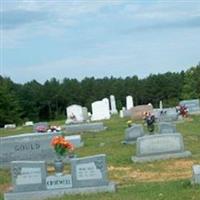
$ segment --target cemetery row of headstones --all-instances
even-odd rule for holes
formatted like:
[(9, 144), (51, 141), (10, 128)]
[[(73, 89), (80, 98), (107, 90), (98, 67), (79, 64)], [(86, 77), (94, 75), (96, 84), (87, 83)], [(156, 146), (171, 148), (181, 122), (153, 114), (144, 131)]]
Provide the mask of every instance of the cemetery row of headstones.
[(49, 175), (47, 171), (47, 167), (45, 161), (13, 161), (11, 165), (11, 169), (13, 189), (9, 192), (4, 194), (4, 200), (40, 200), (52, 197), (57, 197), (61, 196), (65, 194), (90, 193), (99, 192), (115, 192), (115, 183), (109, 181), (107, 177), (106, 155), (102, 154), (88, 157), (78, 158), (71, 159), (71, 173), (67, 174), (63, 173), (58, 175), (57, 174)]
[(143, 127), (141, 124), (133, 124), (129, 129), (128, 127), (125, 131), (125, 141), (122, 142), (125, 144), (135, 144), (136, 142), (136, 156), (133, 156), (132, 159), (133, 162), (145, 162), (164, 159), (175, 158), (186, 157), (191, 156), (191, 152), (187, 151), (184, 150), (184, 146), (183, 139), (182, 135), (179, 133), (177, 133), (175, 124), (164, 122), (162, 122), (158, 124), (158, 133), (153, 135), (145, 135)]

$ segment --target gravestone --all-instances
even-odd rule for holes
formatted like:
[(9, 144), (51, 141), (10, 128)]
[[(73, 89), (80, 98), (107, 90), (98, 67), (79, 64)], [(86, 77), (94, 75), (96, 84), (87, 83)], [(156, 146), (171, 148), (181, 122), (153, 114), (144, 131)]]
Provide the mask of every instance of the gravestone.
[(162, 122), (158, 123), (158, 125), (159, 133), (163, 134), (164, 133), (176, 133), (177, 132), (176, 129), (176, 125), (168, 122)]
[(29, 121), (25, 122), (24, 126), (33, 126), (34, 125), (33, 121)]
[(82, 107), (83, 116), (83, 120), (86, 121), (90, 120), (89, 119), (88, 109), (86, 107)]
[(144, 132), (143, 127), (141, 124), (133, 124), (131, 127), (126, 129), (125, 132), (125, 141), (122, 142), (125, 144), (135, 144), (138, 137), (144, 136)]
[(75, 133), (90, 132), (97, 132), (104, 131), (106, 128), (103, 123), (104, 122), (97, 122), (93, 123), (87, 123), (73, 124), (67, 125), (65, 126), (67, 134), (68, 133)]
[(86, 193), (109, 192), (115, 192), (115, 183), (107, 181), (107, 170), (105, 158), (105, 155), (98, 155), (76, 159), (72, 159), (71, 167), (72, 169), (72, 174), (64, 174), (57, 176), (53, 174), (46, 176), (46, 168), (44, 162), (39, 161), (39, 162), (24, 161), (22, 162), (12, 162), (12, 175), (13, 189), (10, 191), (4, 194), (4, 200), (43, 200), (49, 198), (62, 197), (63, 195), (80, 194)]
[(14, 186), (13, 191), (16, 192), (23, 192), (30, 191), (45, 190), (46, 188), (46, 166), (44, 161), (13, 161), (11, 165), (12, 183)]
[(181, 158), (191, 156), (191, 152), (187, 151), (184, 150), (184, 145), (182, 135), (179, 133), (171, 133), (167, 134), (159, 134), (146, 136), (140, 137), (137, 139), (136, 146), (136, 156), (133, 156), (132, 159), (133, 162), (146, 162), (150, 161), (167, 159), (174, 158)]
[(84, 114), (83, 107), (79, 105), (73, 104), (75, 105), (68, 106), (66, 109), (67, 114), (67, 118), (66, 123), (79, 123), (84, 121)]
[(110, 114), (109, 103), (105, 98), (104, 100), (98, 101), (93, 102), (92, 105), (92, 115), (91, 119), (92, 121), (101, 120), (110, 119)]
[(76, 187), (86, 187), (97, 186), (108, 185), (107, 175), (106, 156), (102, 154), (102, 155), (91, 156), (82, 158), (76, 158), (71, 160), (71, 164), (72, 170), (71, 168), (72, 174), (72, 178), (73, 186)]
[[(17, 135), (13, 136), (4, 137), (0, 137), (0, 168), (6, 167), (10, 167), (10, 162), (13, 161), (17, 161), (28, 160), (33, 161), (44, 160), (48, 163), (51, 163), (56, 157), (54, 150), (50, 143), (51, 143), (52, 137), (57, 135), (61, 135), (61, 133), (57, 132), (59, 133), (48, 133), (38, 134), (34, 133)], [(68, 160), (66, 157), (66, 162), (68, 162)]]
[(82, 147), (84, 144), (85, 143), (81, 141), (81, 135), (72, 135), (70, 136), (65, 136), (65, 139), (70, 141), (75, 147), (75, 148)]
[(5, 124), (4, 127), (6, 129), (15, 129), (16, 128), (16, 124)]
[(170, 122), (177, 121), (178, 119), (178, 115), (179, 115), (176, 109), (177, 108), (167, 108), (163, 109), (161, 112), (160, 110), (159, 121), (162, 122)]
[(194, 99), (190, 100), (186, 100), (180, 101), (180, 105), (182, 106), (186, 106), (186, 107), (188, 110), (189, 114), (194, 114), (192, 113), (196, 114), (194, 113), (200, 113), (200, 100), (198, 99)]
[(191, 183), (194, 184), (199, 184), (200, 186), (200, 165), (193, 165), (192, 168), (192, 179)]
[(110, 117), (110, 110), (109, 99), (108, 98), (103, 98), (105, 99), (101, 99), (103, 100), (101, 101), (105, 103), (105, 107), (104, 110), (105, 108), (104, 113), (106, 117), (107, 115), (109, 119)]
[(111, 109), (111, 114), (117, 114), (118, 112), (116, 108), (116, 104), (115, 97), (114, 95), (110, 95), (110, 99)]
[(159, 105), (159, 109), (162, 110), (163, 109), (163, 105), (162, 100), (160, 100)]
[(37, 122), (39, 123), (35, 123), (33, 127), (33, 132), (47, 132), (47, 131), (49, 127), (48, 123), (46, 122)]
[(129, 96), (126, 97), (126, 109), (128, 110), (134, 107), (133, 101), (133, 97), (129, 95)]

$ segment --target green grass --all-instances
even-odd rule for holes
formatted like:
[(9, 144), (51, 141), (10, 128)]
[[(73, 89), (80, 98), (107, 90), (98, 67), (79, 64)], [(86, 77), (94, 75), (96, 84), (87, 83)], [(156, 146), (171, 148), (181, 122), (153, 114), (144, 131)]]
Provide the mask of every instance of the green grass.
[[(192, 164), (199, 163), (200, 165), (200, 116), (193, 116), (190, 120), (186, 119), (183, 123), (177, 123), (177, 130), (184, 136), (185, 149), (192, 152), (192, 157), (184, 159), (173, 159), (143, 164), (136, 164), (131, 161), (131, 156), (134, 155), (136, 150), (135, 145), (124, 145), (120, 143), (124, 138), (124, 131), (127, 126), (126, 121), (129, 119), (122, 119), (114, 116), (111, 120), (103, 121), (108, 128), (104, 131), (99, 133), (85, 133), (81, 135), (86, 146), (76, 150), (76, 154), (80, 157), (105, 153), (107, 156), (107, 161), (109, 172), (109, 179), (118, 183), (118, 187), (117, 192), (113, 194), (107, 193), (99, 194), (67, 196), (62, 198), (52, 199), (53, 200), (72, 200), (77, 199), (98, 200), (107, 200), (111, 199), (120, 200), (179, 200), (200, 200), (200, 187), (195, 187), (190, 185), (191, 169)], [(0, 135), (3, 136), (29, 132), (33, 131), (29, 128), (20, 128), (17, 130), (4, 131), (0, 129)], [(10, 175), (8, 171), (0, 170), (0, 188), (9, 183), (10, 183)], [(59, 125), (64, 124), (64, 119), (63, 121), (51, 122), (51, 124)], [(0, 193), (0, 199), (2, 199), (2, 190)]]

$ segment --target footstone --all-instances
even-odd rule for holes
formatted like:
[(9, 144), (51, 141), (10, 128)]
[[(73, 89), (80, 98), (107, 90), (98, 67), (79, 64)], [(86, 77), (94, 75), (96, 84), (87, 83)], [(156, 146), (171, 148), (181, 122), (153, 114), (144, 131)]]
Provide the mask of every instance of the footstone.
[(69, 133), (73, 133), (88, 132), (97, 132), (104, 131), (106, 128), (103, 123), (104, 122), (98, 122), (94, 123), (88, 123), (72, 124), (64, 126), (66, 127), (66, 132)]
[(125, 141), (122, 142), (125, 144), (135, 144), (138, 137), (140, 137), (144, 136), (144, 132), (143, 127), (141, 124), (133, 124), (131, 127), (126, 129), (125, 132)]
[(73, 186), (76, 187), (82, 187), (99, 186), (108, 185), (107, 174), (106, 157), (103, 153), (102, 155), (91, 156), (82, 158), (76, 158), (71, 160), (71, 164), (72, 170), (71, 168), (72, 174), (72, 178)]
[(200, 186), (200, 165), (193, 165), (192, 168), (192, 174), (193, 172), (192, 177), (192, 182), (191, 180), (192, 184), (199, 184)]
[(176, 129), (176, 125), (168, 122), (160, 122), (158, 125), (159, 133), (163, 134), (164, 133), (176, 133), (177, 132)]
[(150, 161), (167, 159), (174, 158), (179, 158), (191, 156), (191, 152), (187, 151), (184, 151), (184, 145), (182, 135), (179, 133), (170, 133), (168, 134), (159, 134), (147, 136), (144, 136), (137, 139), (136, 147), (137, 149), (136, 154), (137, 155), (132, 157), (132, 161), (135, 162), (146, 162)]

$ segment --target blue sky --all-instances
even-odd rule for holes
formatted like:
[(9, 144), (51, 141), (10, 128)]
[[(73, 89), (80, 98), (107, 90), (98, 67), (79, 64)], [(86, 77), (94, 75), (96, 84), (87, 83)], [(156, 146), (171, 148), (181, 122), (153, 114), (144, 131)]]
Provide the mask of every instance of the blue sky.
[(1, 25), (0, 29), (1, 39), (1, 58), (0, 75), (9, 76), (14, 82), (24, 83), (33, 79), (42, 83), (48, 79), (55, 77), (61, 81), (64, 77), (82, 79), (87, 76), (102, 77), (106, 76), (123, 77), (136, 75), (142, 78), (152, 73), (163, 73), (169, 71), (178, 71), (185, 70), (199, 63), (200, 59), (200, 0), (177, 1), (173, 0), (169, 1), (133, 0), (84, 0), (80, 1), (62, 0), (1, 0)]

